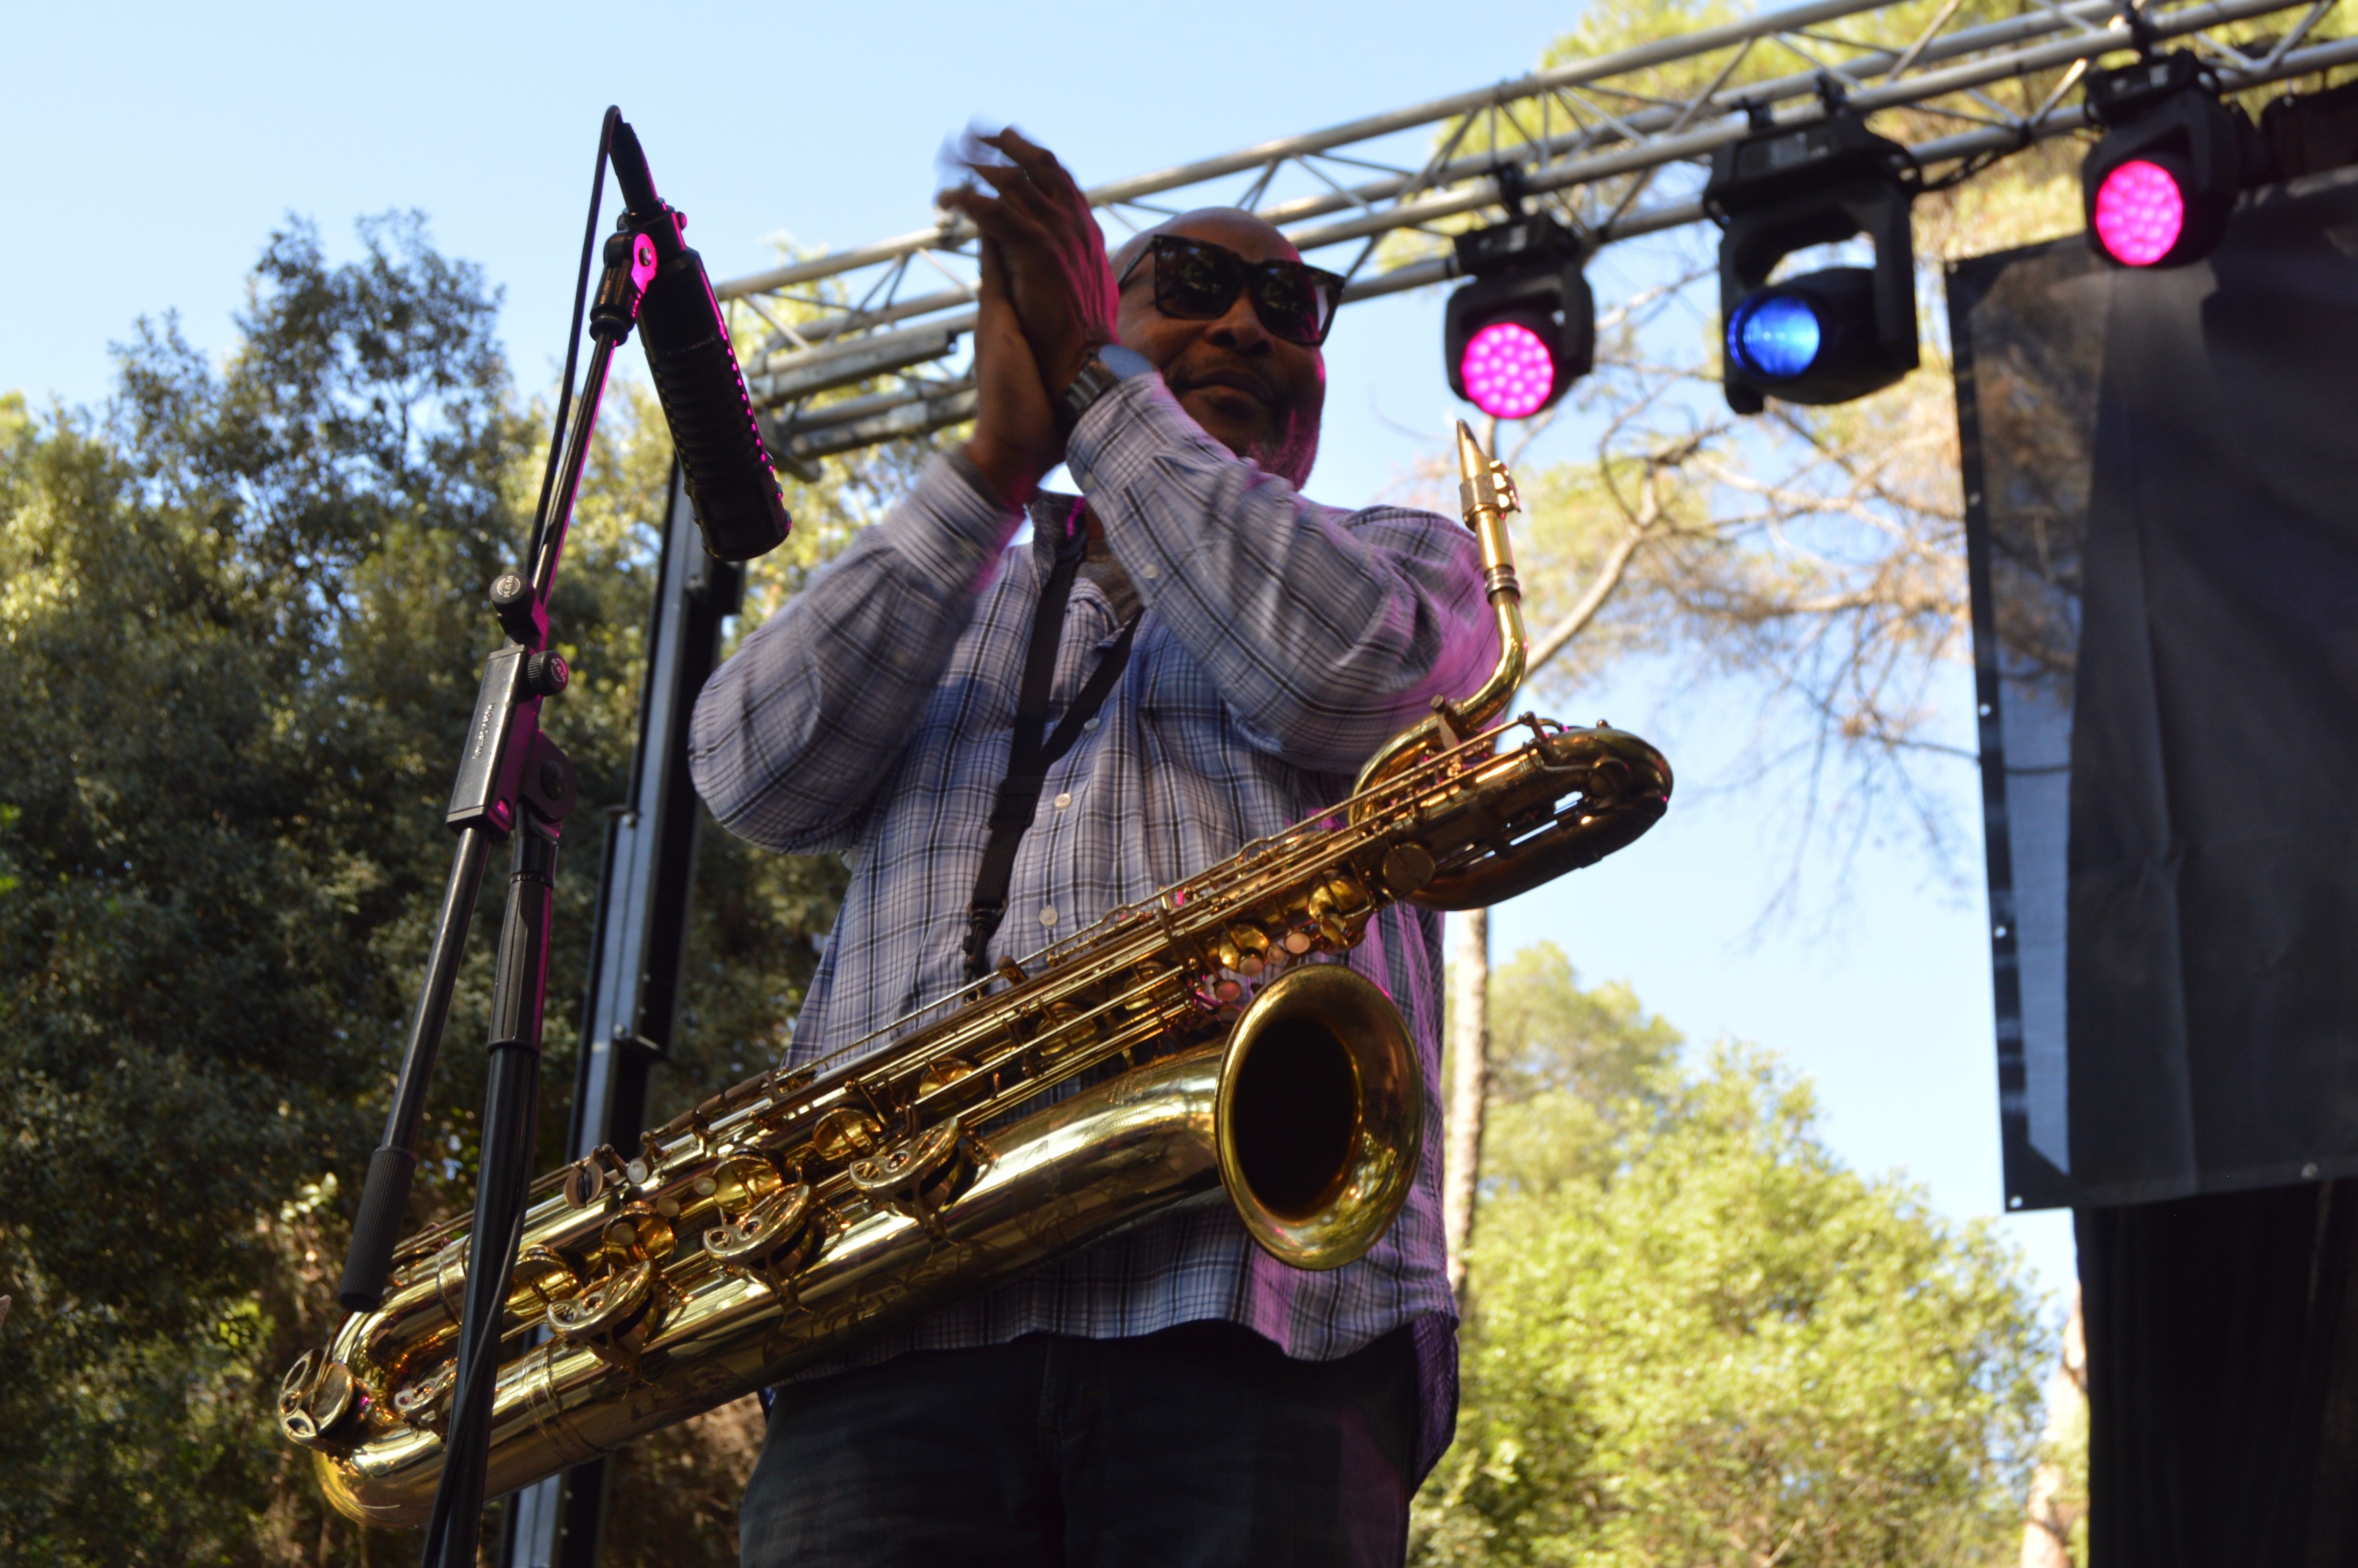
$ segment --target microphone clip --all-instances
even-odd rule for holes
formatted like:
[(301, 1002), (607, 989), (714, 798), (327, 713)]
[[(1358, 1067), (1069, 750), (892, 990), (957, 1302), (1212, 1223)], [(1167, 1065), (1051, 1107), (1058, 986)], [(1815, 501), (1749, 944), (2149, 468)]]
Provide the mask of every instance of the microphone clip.
[(618, 230), (606, 240), (603, 249), (604, 268), (590, 314), (590, 331), (594, 338), (618, 346), (628, 338), (635, 324), (646, 287), (655, 276), (658, 264), (655, 243), (646, 232), (631, 225), (629, 214), (625, 214)]

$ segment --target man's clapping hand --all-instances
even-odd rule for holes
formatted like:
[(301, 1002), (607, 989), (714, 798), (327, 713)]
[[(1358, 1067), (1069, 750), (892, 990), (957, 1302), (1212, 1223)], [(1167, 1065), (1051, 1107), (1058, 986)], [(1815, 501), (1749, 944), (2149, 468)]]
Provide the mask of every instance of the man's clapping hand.
[(968, 166), (995, 194), (963, 186), (940, 193), (939, 204), (968, 218), (981, 234), (982, 276), (976, 340), (979, 410), (967, 454), (1009, 500), (1025, 500), (1063, 453), (1053, 403), (1101, 346), (1115, 340), (1117, 294), (1100, 231), (1078, 186), (1052, 155), (1011, 129), (980, 139), (1012, 161), (1005, 164), (968, 161)]

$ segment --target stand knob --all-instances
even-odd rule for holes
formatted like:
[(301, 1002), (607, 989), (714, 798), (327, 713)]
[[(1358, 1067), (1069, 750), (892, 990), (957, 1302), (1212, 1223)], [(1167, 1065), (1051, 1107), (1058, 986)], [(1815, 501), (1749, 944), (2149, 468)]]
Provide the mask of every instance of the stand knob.
[(500, 574), (492, 584), (488, 597), (493, 611), (512, 639), (528, 646), (545, 635), (546, 623), (535, 602), (530, 579), (521, 573), (511, 571)]
[(526, 659), (524, 676), (526, 687), (538, 697), (549, 697), (560, 694), (570, 682), (569, 667), (561, 655), (552, 650), (532, 653)]

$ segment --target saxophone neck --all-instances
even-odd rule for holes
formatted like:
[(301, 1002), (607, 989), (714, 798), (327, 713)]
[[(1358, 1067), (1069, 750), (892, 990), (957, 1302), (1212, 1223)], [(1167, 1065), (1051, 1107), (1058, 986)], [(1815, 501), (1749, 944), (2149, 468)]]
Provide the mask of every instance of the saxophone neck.
[(1499, 651), (1496, 665), (1483, 685), (1466, 698), (1454, 702), (1435, 701), (1435, 712), (1387, 741), (1357, 775), (1355, 795), (1460, 744), (1472, 734), (1489, 726), (1509, 706), (1525, 676), (1527, 640), (1506, 516), (1521, 509), (1514, 482), (1505, 466), (1489, 456), (1462, 419), (1455, 425), (1464, 520), (1476, 535), (1483, 564), (1486, 591), (1494, 614)]
[(1495, 617), (1499, 650), (1497, 663), (1481, 688), (1450, 708), (1449, 716), (1461, 733), (1484, 728), (1509, 705), (1525, 675), (1528, 643), (1506, 515), (1520, 511), (1519, 495), (1507, 467), (1488, 455), (1463, 419), (1455, 424), (1464, 521), (1476, 536), (1484, 570), (1486, 592)]

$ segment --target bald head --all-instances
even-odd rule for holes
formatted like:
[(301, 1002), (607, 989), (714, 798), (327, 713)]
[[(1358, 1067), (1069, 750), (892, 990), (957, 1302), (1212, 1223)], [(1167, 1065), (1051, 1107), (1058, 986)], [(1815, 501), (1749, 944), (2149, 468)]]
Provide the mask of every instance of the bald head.
[(1154, 261), (1147, 254), (1155, 235), (1172, 234), (1227, 247), (1249, 262), (1299, 259), (1299, 253), (1274, 226), (1249, 212), (1231, 208), (1206, 208), (1183, 214), (1130, 239), (1111, 257), (1113, 275), (1122, 280), (1117, 331), (1120, 341), (1155, 363), (1177, 400), (1211, 437), (1298, 487), (1306, 480), (1316, 455), (1325, 387), (1324, 359), (1317, 349), (1274, 337), (1259, 319), (1248, 289), (1239, 289), (1224, 314), (1211, 320), (1168, 317), (1155, 305)]
[[(1155, 236), (1165, 233), (1180, 233), (1228, 244), (1256, 259), (1274, 258), (1299, 259), (1299, 253), (1277, 228), (1252, 213), (1238, 208), (1215, 207), (1194, 210), (1132, 235), (1113, 253), (1110, 265), (1117, 278), (1124, 276)], [(1254, 246), (1247, 252), (1239, 239)]]

